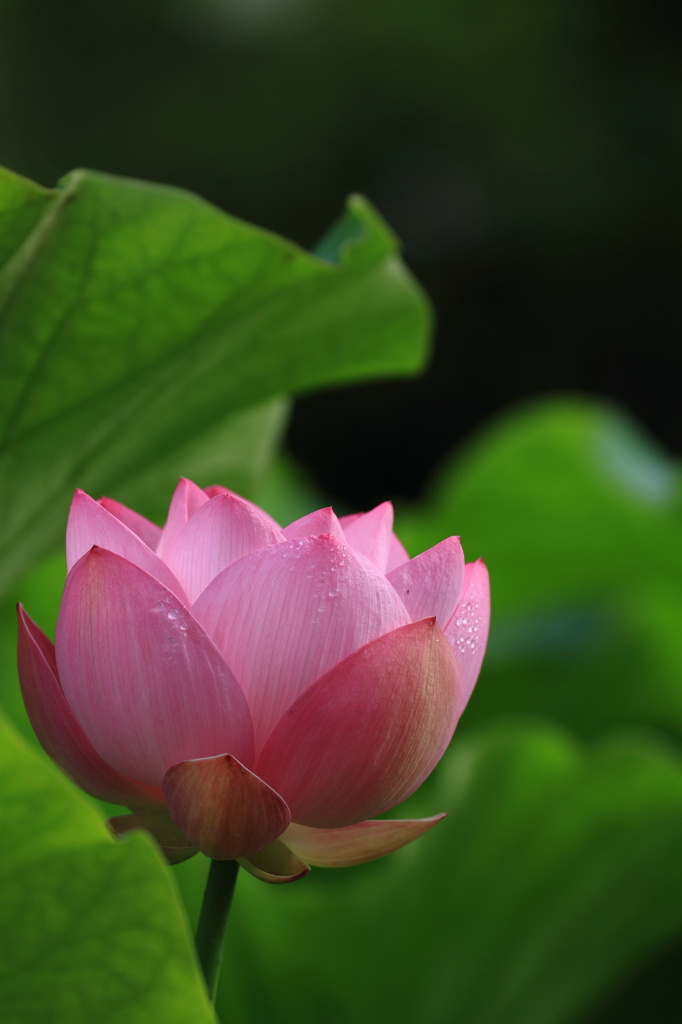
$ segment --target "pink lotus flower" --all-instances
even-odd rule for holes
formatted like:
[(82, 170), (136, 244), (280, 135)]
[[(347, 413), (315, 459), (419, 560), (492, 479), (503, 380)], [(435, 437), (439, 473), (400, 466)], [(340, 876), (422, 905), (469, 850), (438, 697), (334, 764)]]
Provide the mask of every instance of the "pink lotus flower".
[(77, 490), (67, 526), (67, 576), (54, 645), (19, 608), (19, 671), (26, 708), (46, 753), (84, 790), (98, 798), (128, 806), (133, 814), (110, 819), (116, 833), (141, 825), (154, 834), (172, 862), (201, 851), (214, 859), (236, 859), (266, 881), (288, 881), (307, 873), (309, 865), (344, 866), (379, 857), (418, 837), (443, 816), (419, 820), (367, 820), (399, 804), (419, 786), (441, 758), (477, 679), (487, 639), (489, 604), (487, 571), (481, 561), (465, 566), (459, 539), (451, 537), (411, 560), (392, 531), (392, 505), (338, 519), (328, 507), (280, 528), (265, 512), (222, 487), (202, 489), (183, 479), (175, 491), (163, 530), (110, 498), (96, 501)]

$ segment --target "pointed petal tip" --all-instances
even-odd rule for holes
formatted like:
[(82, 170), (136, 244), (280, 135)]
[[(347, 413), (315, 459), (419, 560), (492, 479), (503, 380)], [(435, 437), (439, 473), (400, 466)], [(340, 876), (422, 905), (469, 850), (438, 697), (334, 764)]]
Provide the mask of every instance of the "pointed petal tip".
[(316, 829), (292, 823), (282, 837), (282, 841), (297, 855), (313, 866), (330, 868), (349, 867), (380, 858), (394, 852), (419, 838), (448, 815), (443, 813), (424, 819), (400, 819), (366, 820), (353, 825), (335, 829)]

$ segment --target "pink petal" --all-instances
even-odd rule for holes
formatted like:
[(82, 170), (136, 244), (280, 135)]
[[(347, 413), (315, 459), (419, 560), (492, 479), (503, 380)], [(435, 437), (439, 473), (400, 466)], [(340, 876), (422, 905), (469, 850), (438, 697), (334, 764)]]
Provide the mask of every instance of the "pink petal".
[(391, 502), (384, 502), (369, 512), (348, 522), (349, 517), (343, 517), (347, 521), (342, 525), (346, 540), (354, 549), (367, 557), (379, 568), (382, 573), (386, 572), (391, 544), (393, 520), (393, 508)]
[(229, 494), (235, 497), (239, 497), (268, 521), (271, 525), (277, 529), (281, 529), (280, 525), (266, 512), (258, 506), (225, 487), (221, 485), (211, 485), (203, 489), (210, 499), (219, 495)]
[(159, 785), (167, 768), (180, 760), (213, 755), (228, 748), (248, 763), (253, 755), (252, 724), (244, 695), (216, 647), (175, 596), (155, 579), (117, 554), (95, 547), (78, 562), (67, 579), (57, 626), (56, 655), (63, 691), (78, 720), (103, 759), (119, 771), (152, 785)]
[(408, 553), (396, 535), (392, 533), (390, 538), (388, 560), (386, 570), (387, 574), (399, 566), (411, 560)]
[(328, 535), (335, 536), (339, 541), (344, 541), (344, 533), (338, 520), (331, 507), (327, 507), (309, 514), (293, 522), (283, 529), (283, 533), (287, 541), (311, 536)]
[(285, 844), (303, 860), (314, 866), (327, 867), (346, 867), (377, 859), (393, 852), (416, 839), (444, 818), (447, 814), (443, 813), (426, 819), (384, 820), (368, 820), (338, 829), (316, 829), (292, 823), (282, 835), (281, 842)]
[(161, 533), (161, 528), (157, 525), (138, 513), (124, 505), (108, 497), (101, 497), (98, 503), (119, 520), (141, 539), (151, 550), (155, 552)]
[(344, 530), (352, 523), (362, 518), (366, 514), (361, 512), (357, 512), (355, 513), (348, 514), (339, 518), (339, 522)]
[(164, 802), (161, 790), (146, 786), (114, 770), (98, 754), (87, 737), (66, 700), (58, 679), (53, 645), (19, 604), (18, 609), (18, 669), (23, 698), (30, 721), (43, 748), (56, 764), (84, 791), (100, 799), (133, 807), (141, 807)]
[(272, 789), (229, 753), (217, 756), (185, 761), (171, 766), (164, 776), (163, 789), (169, 811), (174, 821), (195, 847), (212, 859), (227, 860), (253, 855), (274, 841), (285, 829), (291, 820), (289, 810), (283, 799)]
[(459, 538), (450, 537), (387, 574), (387, 578), (400, 596), (413, 622), (426, 617), (435, 616), (440, 627), (444, 628), (451, 618), (461, 594), (464, 575), (464, 558)]
[(192, 614), (215, 641), (246, 694), (253, 716), (257, 748), (261, 746), (287, 708), (310, 684), (347, 655), (378, 636), (410, 621), (395, 590), (372, 564), (332, 537), (324, 536), (290, 541), (254, 552), (225, 568), (208, 586), (192, 608)]
[(77, 561), (95, 545), (115, 553), (138, 566), (176, 594), (180, 600), (186, 601), (182, 586), (162, 560), (126, 525), (102, 505), (80, 490), (76, 490), (69, 513), (66, 535), (67, 568), (69, 572)]
[(255, 771), (279, 791), (291, 808), (293, 821), (317, 828), (339, 828), (379, 814), (406, 799), (428, 775), (443, 754), (455, 728), (461, 698), (456, 660), (434, 619), (427, 619), (400, 628), (370, 643), (341, 662), (307, 690), (283, 716), (257, 760)]
[(183, 527), (166, 557), (167, 565), (181, 583), (192, 604), (211, 580), (225, 567), (250, 552), (284, 540), (283, 535), (255, 506), (230, 493), (214, 497), (203, 505)]
[(277, 839), (263, 850), (246, 858), (240, 858), (239, 862), (242, 867), (255, 877), (271, 884), (282, 884), (298, 880), (310, 872), (310, 867), (296, 856), (284, 843)]
[(112, 817), (106, 823), (113, 834), (122, 837), (134, 829), (144, 829), (151, 834), (161, 849), (170, 864), (178, 864), (196, 855), (199, 851), (189, 843), (188, 839), (174, 823), (166, 807), (164, 807), (133, 814)]
[(485, 652), (488, 638), (490, 615), (490, 591), (488, 571), (482, 559), (466, 564), (462, 596), (450, 620), (445, 628), (444, 633), (455, 653), (462, 678), (462, 702), (459, 713), (463, 711), (470, 697), (478, 677)]
[(199, 508), (209, 500), (209, 496), (193, 482), (185, 478), (181, 478), (172, 497), (166, 522), (162, 531), (156, 550), (159, 557), (165, 561), (178, 535), (186, 523)]

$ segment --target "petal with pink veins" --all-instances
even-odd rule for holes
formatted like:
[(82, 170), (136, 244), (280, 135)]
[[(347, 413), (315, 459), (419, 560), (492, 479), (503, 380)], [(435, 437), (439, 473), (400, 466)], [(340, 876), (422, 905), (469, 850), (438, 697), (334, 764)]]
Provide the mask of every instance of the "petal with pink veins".
[(379, 820), (366, 820), (356, 824), (336, 829), (316, 829), (292, 823), (282, 835), (281, 841), (303, 860), (313, 866), (326, 867), (347, 867), (373, 860), (391, 853), (410, 843), (422, 835), (445, 817), (445, 812), (427, 819)]
[(166, 557), (167, 565), (179, 581), (192, 604), (208, 584), (222, 569), (250, 552), (284, 540), (284, 536), (256, 507), (235, 495), (229, 493), (214, 497), (201, 506), (181, 530)]
[(54, 649), (52, 643), (19, 605), (18, 610), (18, 669), (23, 698), (30, 721), (43, 748), (50, 757), (82, 790), (99, 799), (135, 808), (164, 803), (160, 789), (146, 786), (118, 772), (101, 758), (86, 735), (66, 700), (58, 679)]
[(104, 496), (99, 499), (99, 504), (118, 519), (142, 540), (152, 551), (156, 550), (161, 533), (160, 527), (135, 511), (112, 499)]
[(66, 582), (56, 633), (56, 659), (62, 688), (72, 710), (101, 757), (116, 770), (151, 785), (159, 785), (167, 768), (178, 761), (217, 754), (227, 746), (248, 764), (253, 756), (252, 724), (246, 700), (227, 663), (201, 627), (170, 591), (134, 564), (109, 551), (95, 547), (75, 565)]
[(410, 561), (410, 556), (396, 535), (392, 532), (389, 544), (389, 551), (386, 569), (386, 575), (394, 569), (403, 564)]
[(240, 858), (239, 862), (242, 867), (256, 878), (271, 884), (282, 884), (298, 880), (308, 874), (310, 870), (310, 866), (304, 862), (286, 845), (281, 840), (277, 839), (263, 850), (246, 858)]
[(490, 615), (490, 591), (488, 571), (482, 559), (466, 565), (462, 595), (458, 604), (444, 631), (446, 637), (455, 653), (462, 678), (462, 704), (458, 713), (462, 713), (471, 695), (478, 677), (484, 656), (488, 638)]
[(212, 859), (229, 860), (256, 854), (278, 838), (290, 822), (290, 811), (282, 797), (230, 754), (185, 761), (172, 765), (164, 775), (163, 790), (171, 817), (192, 844)]
[(394, 630), (353, 653), (310, 687), (284, 714), (258, 758), (254, 770), (282, 794), (296, 822), (316, 828), (337, 828), (357, 823), (388, 810), (408, 797), (431, 772), (449, 743), (457, 721), (460, 696), (458, 669), (452, 650), (432, 617)]
[(386, 573), (391, 545), (393, 518), (393, 508), (391, 502), (384, 502), (367, 513), (360, 515), (349, 522), (350, 517), (344, 517), (343, 529), (346, 540), (354, 549), (367, 557), (379, 568), (382, 573)]
[(191, 481), (185, 478), (181, 478), (174, 492), (169, 508), (168, 516), (157, 545), (157, 554), (165, 561), (178, 535), (187, 522), (202, 505), (209, 501), (208, 494)]
[(290, 541), (254, 552), (225, 568), (206, 588), (192, 608), (192, 613), (219, 648), (245, 692), (253, 716), (257, 749), (262, 745), (285, 711), (308, 686), (342, 659), (375, 638), (410, 621), (400, 598), (382, 574), (367, 560), (331, 536), (322, 536)]
[(176, 594), (179, 599), (186, 602), (186, 597), (180, 583), (167, 566), (148, 546), (144, 541), (117, 517), (111, 513), (101, 504), (80, 490), (76, 490), (71, 504), (66, 533), (67, 568), (69, 572), (77, 561), (95, 545), (115, 553), (138, 566)]
[(448, 623), (455, 609), (461, 594), (464, 575), (464, 558), (459, 538), (450, 537), (388, 573), (387, 578), (394, 587), (405, 605), (412, 621), (435, 615), (441, 630)]
[(335, 536), (339, 541), (344, 541), (344, 533), (340, 523), (330, 506), (311, 513), (293, 522), (283, 529), (283, 533), (287, 541), (311, 536), (328, 535)]

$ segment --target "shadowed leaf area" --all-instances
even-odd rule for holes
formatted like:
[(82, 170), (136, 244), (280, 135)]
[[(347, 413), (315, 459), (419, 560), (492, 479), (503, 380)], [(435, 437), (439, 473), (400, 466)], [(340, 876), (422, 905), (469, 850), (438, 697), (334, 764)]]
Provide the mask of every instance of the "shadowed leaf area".
[(172, 879), (152, 843), (142, 833), (121, 844), (111, 841), (99, 812), (41, 756), (30, 751), (2, 718), (0, 722), (0, 773), (3, 795), (0, 818), (4, 840), (1, 857), (2, 895), (0, 902), (0, 986), (3, 1020), (10, 1024), (89, 1024), (94, 1020), (107, 1024), (134, 1024), (157, 1020), (182, 1024), (210, 1024), (214, 1019), (193, 954), (192, 943)]

